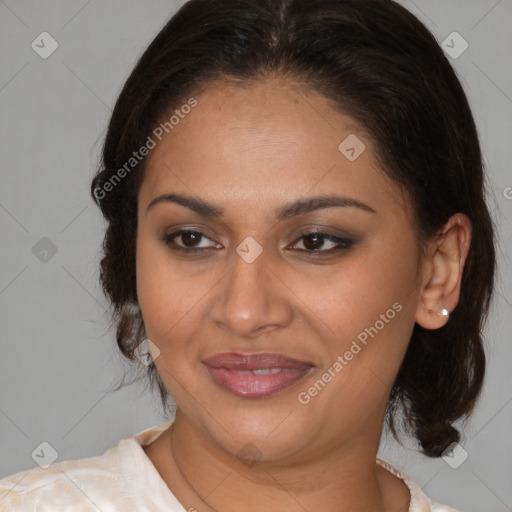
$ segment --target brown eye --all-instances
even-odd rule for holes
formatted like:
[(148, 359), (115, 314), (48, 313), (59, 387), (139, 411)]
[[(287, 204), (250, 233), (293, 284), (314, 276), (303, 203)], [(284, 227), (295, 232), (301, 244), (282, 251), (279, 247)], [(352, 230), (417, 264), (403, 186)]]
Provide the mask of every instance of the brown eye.
[(188, 231), (181, 233), (181, 239), (183, 243), (186, 247), (193, 247), (201, 240), (203, 236), (197, 232)]
[(329, 253), (350, 248), (355, 242), (349, 239), (342, 239), (325, 233), (317, 232), (310, 232), (302, 235), (299, 240), (301, 240), (304, 247), (304, 249), (299, 248), (298, 250), (313, 253)]
[[(182, 250), (190, 252), (206, 250), (213, 248), (214, 246), (210, 245), (204, 246), (198, 246), (204, 240), (213, 241), (202, 232), (195, 230), (180, 230), (165, 236), (162, 240), (174, 250)], [(181, 238), (181, 243), (174, 242), (175, 238), (178, 242)]]

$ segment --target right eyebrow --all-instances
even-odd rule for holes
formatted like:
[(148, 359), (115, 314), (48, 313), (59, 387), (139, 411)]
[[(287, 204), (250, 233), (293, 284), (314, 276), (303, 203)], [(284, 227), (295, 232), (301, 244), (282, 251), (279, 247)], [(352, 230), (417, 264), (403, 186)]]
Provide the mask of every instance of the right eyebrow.
[[(334, 207), (353, 207), (371, 213), (378, 213), (372, 207), (356, 199), (344, 196), (332, 195), (323, 195), (310, 198), (297, 200), (276, 209), (276, 216), (277, 220), (283, 220), (292, 217), (305, 214), (318, 209)], [(224, 217), (224, 209), (219, 206), (214, 205), (204, 200), (180, 194), (169, 194), (171, 193), (158, 196), (151, 201), (147, 207), (146, 213), (157, 204), (166, 202), (170, 202), (181, 205), (190, 209), (203, 216), (218, 218)]]

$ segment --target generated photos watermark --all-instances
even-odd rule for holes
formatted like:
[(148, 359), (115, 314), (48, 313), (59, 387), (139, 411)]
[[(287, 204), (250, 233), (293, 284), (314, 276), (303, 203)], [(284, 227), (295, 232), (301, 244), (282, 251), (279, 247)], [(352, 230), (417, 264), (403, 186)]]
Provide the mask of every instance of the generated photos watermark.
[(342, 354), (338, 355), (334, 362), (308, 390), (300, 392), (297, 397), (298, 401), (303, 405), (310, 403), (311, 399), (324, 389), (328, 383), (342, 371), (356, 355), (360, 353), (363, 347), (367, 345), (369, 336), (373, 339), (396, 315), (396, 314), (402, 310), (402, 306), (399, 302), (395, 302), (385, 313), (380, 315), (379, 320), (376, 321), (373, 326), (366, 328), (357, 335), (357, 340), (354, 339), (349, 349)]
[(191, 97), (179, 109), (175, 109), (174, 113), (167, 121), (160, 123), (157, 127), (153, 129), (152, 134), (147, 137), (146, 141), (138, 150), (133, 152), (131, 157), (104, 183), (94, 189), (94, 195), (96, 199), (101, 200), (128, 174), (148, 155), (150, 151), (156, 147), (157, 143), (156, 139), (161, 142), (165, 134), (170, 133), (180, 122), (186, 115), (190, 113), (193, 107), (197, 106), (198, 102), (195, 98)]

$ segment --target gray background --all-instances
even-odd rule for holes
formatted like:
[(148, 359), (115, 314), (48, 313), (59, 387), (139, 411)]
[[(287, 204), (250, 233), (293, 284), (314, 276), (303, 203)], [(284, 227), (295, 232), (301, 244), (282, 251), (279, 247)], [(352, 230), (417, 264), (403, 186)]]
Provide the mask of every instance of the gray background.
[[(101, 143), (114, 102), (135, 61), (161, 27), (183, 2), (119, 0), (107, 2), (79, 0), (65, 2), (0, 0), (0, 212), (2, 245), (0, 275), (1, 347), (0, 370), (0, 478), (36, 465), (30, 454), (44, 440), (56, 449), (60, 460), (98, 455), (121, 439), (164, 421), (156, 398), (149, 395), (139, 383), (114, 393), (110, 391), (125, 370), (114, 340), (114, 331), (107, 329), (106, 301), (98, 285), (98, 266), (104, 223), (89, 195), (89, 184), (99, 159)], [(408, 472), (431, 498), (468, 512), (512, 510), (512, 428), (512, 392), (510, 372), (512, 349), (510, 342), (511, 311), (507, 284), (511, 282), (508, 264), (512, 231), (508, 222), (512, 213), (511, 137), (512, 111), (511, 34), (512, 0), (403, 1), (403, 5), (417, 15), (441, 41), (457, 30), (470, 45), (460, 57), (451, 60), (467, 92), (478, 125), (489, 178), (489, 204), (498, 225), (500, 270), (494, 305), (486, 329), (489, 363), (485, 390), (462, 443), (470, 457), (455, 470), (441, 459), (429, 459), (416, 453), (413, 441), (402, 447), (386, 438), (378, 455)], [(30, 46), (42, 31), (48, 31), (60, 46), (48, 59), (42, 59)], [(46, 236), (58, 251), (45, 262), (36, 257), (32, 248)]]

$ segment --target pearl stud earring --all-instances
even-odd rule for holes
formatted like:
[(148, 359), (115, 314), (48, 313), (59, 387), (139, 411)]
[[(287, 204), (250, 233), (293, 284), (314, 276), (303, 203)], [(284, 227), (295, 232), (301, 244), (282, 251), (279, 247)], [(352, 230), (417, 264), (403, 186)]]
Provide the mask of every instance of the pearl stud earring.
[[(442, 312), (437, 312), (437, 315), (442, 316), (444, 316), (449, 317), (449, 313), (447, 309), (445, 308), (444, 308), (440, 311)], [(430, 308), (428, 311), (429, 313), (433, 313), (433, 312)]]

